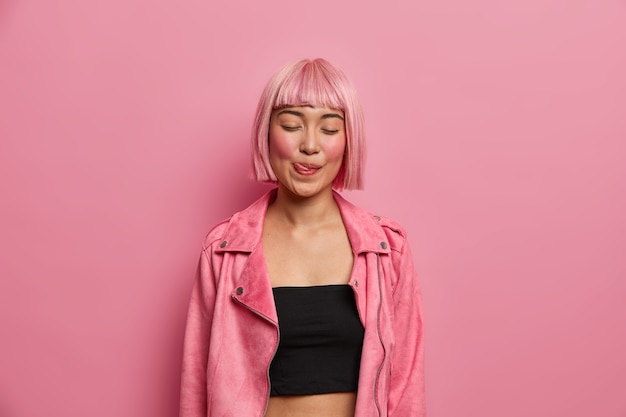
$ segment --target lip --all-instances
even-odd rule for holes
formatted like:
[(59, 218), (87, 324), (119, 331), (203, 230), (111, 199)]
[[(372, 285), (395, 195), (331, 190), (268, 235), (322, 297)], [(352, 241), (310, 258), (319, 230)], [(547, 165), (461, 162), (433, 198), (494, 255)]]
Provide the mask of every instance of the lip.
[(321, 169), (321, 166), (313, 164), (303, 163), (294, 163), (293, 165), (296, 172), (301, 175), (306, 176), (314, 175), (316, 173)]

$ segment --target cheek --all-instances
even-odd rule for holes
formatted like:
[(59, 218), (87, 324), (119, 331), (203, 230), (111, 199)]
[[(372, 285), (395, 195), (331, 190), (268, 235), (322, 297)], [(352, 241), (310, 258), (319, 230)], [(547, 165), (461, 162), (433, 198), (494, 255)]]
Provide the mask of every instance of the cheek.
[(336, 139), (328, 143), (325, 147), (325, 151), (326, 157), (330, 160), (343, 160), (344, 152), (345, 152), (346, 142), (345, 137), (337, 137)]
[(270, 158), (275, 157), (284, 158), (288, 157), (292, 155), (294, 151), (294, 147), (288, 137), (283, 133), (270, 130), (269, 137), (269, 146)]

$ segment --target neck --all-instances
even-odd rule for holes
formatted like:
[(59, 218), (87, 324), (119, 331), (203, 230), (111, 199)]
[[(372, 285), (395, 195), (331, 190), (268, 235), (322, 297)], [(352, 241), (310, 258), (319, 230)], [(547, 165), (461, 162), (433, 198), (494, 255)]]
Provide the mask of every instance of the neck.
[(334, 199), (331, 187), (311, 197), (303, 197), (292, 194), (279, 185), (276, 198), (268, 210), (279, 219), (293, 226), (313, 226), (317, 227), (327, 222), (334, 220), (340, 214), (336, 203)]

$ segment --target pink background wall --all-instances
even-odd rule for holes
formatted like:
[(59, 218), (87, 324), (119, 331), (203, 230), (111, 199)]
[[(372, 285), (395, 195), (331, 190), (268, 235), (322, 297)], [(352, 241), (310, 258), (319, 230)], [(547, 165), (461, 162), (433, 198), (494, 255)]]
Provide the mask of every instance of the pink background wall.
[(356, 82), (366, 111), (370, 144), (366, 190), (346, 196), (372, 211), (393, 217), (408, 228), (422, 282), (427, 326), (427, 386), (429, 417), (625, 417), (626, 409), (626, 2), (622, 0), (474, 0), (355, 2), (321, 0), (312, 4), (282, 1), (3, 0), (0, 11), (0, 416), (172, 417), (177, 413), (180, 361), (185, 314), (201, 240), (211, 225), (246, 205), (266, 188), (248, 181), (248, 131), (258, 95), (271, 72), (294, 58), (323, 56), (343, 67)]

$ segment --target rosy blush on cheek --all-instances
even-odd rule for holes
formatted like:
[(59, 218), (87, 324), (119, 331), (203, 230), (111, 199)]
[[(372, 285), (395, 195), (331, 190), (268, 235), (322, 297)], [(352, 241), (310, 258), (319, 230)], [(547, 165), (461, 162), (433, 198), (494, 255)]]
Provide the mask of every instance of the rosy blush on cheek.
[(341, 137), (337, 137), (330, 142), (324, 146), (324, 152), (328, 161), (335, 161), (343, 159), (346, 143), (345, 138)]
[(270, 131), (269, 145), (270, 155), (274, 154), (275, 155), (281, 158), (288, 158), (298, 151), (298, 146), (294, 143), (285, 135), (278, 134), (274, 134)]

